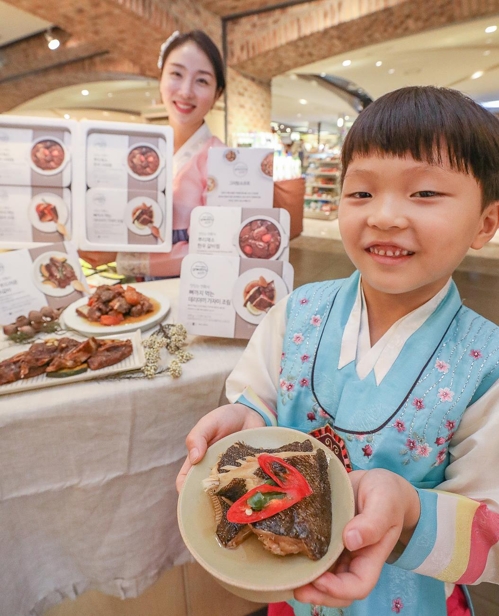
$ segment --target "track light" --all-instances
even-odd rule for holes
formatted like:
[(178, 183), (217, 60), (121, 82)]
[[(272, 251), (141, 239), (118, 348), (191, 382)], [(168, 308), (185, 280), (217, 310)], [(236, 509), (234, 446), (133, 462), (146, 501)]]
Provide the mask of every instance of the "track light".
[(44, 34), (46, 41), (47, 39), (48, 46), (50, 50), (55, 50), (60, 46), (60, 42), (58, 38), (52, 36), (51, 30), (47, 30)]

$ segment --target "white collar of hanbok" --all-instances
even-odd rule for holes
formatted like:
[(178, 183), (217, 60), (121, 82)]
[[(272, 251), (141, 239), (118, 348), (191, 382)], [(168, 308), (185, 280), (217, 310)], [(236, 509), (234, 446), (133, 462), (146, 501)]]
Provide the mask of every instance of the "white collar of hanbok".
[(192, 159), (192, 158), (205, 144), (212, 136), (212, 134), (205, 121), (201, 126), (176, 152), (173, 157), (173, 172), (174, 176), (178, 173), (183, 166)]
[(343, 333), (338, 369), (342, 368), (351, 362), (355, 360), (357, 373), (360, 379), (365, 378), (373, 369), (378, 386), (389, 371), (409, 337), (423, 325), (447, 294), (451, 283), (451, 278), (446, 284), (434, 297), (420, 307), (401, 318), (371, 347), (367, 311), (360, 277), (356, 299)]

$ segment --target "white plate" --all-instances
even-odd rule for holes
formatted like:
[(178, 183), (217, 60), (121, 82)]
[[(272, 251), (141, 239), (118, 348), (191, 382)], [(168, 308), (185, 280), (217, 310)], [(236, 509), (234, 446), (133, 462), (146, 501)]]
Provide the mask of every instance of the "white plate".
[[(53, 136), (47, 135), (34, 140), (28, 152), (29, 160), (32, 169), (37, 173), (46, 176), (50, 176), (55, 175), (61, 172), (65, 167), (69, 161), (70, 157), (70, 153), (64, 143), (58, 138)], [(41, 141), (52, 141), (61, 147), (64, 153), (64, 157), (62, 162), (57, 168), (45, 170), (41, 168), (32, 160), (31, 156), (33, 148)]]
[(54, 287), (44, 283), (44, 279), (40, 272), (40, 265), (48, 263), (51, 257), (65, 258), (68, 263), (73, 269), (77, 277), (79, 276), (80, 269), (78, 264), (66, 253), (55, 251), (48, 251), (37, 257), (33, 263), (33, 277), (35, 285), (40, 291), (46, 295), (57, 297), (63, 297), (75, 291), (74, 287), (71, 283), (64, 288)]
[[(276, 427), (266, 427), (246, 430), (229, 435), (210, 446), (201, 462), (192, 467), (187, 475), (178, 500), (177, 514), (180, 532), (188, 549), (201, 566), (218, 580), (220, 584), (235, 594), (248, 600), (263, 603), (283, 601), (293, 597), (292, 590), (314, 580), (330, 568), (343, 550), (342, 531), (354, 514), (354, 502), (352, 486), (342, 463), (324, 444), (307, 434), (286, 428)], [(264, 549), (259, 541), (253, 536), (244, 541), (235, 549), (224, 549), (217, 540), (215, 518), (211, 502), (202, 487), (202, 481), (209, 476), (212, 467), (217, 463), (218, 456), (239, 440), (255, 447), (276, 448), (292, 442), (310, 440), (316, 449), (323, 449), (329, 461), (329, 476), (332, 498), (332, 532), (331, 541), (326, 555), (316, 561), (312, 561), (302, 554), (282, 557), (275, 555)]]
[(274, 302), (275, 304), (287, 295), (289, 291), (283, 279), (275, 272), (267, 268), (257, 267), (243, 273), (237, 280), (234, 286), (232, 299), (234, 308), (239, 316), (244, 320), (252, 324), (258, 324), (262, 320), (266, 313), (252, 314), (244, 304), (244, 297), (243, 292), (247, 284), (254, 280), (258, 280), (262, 275), (268, 283), (274, 281), (276, 294)]
[(148, 226), (144, 227), (140, 227), (133, 223), (132, 214), (134, 209), (144, 203), (148, 206), (152, 206), (153, 210), (153, 225), (160, 229), (161, 227), (163, 216), (162, 210), (156, 201), (147, 197), (136, 197), (128, 202), (125, 212), (125, 221), (129, 230), (139, 235), (151, 235), (151, 228)]
[[(154, 179), (159, 176), (164, 167), (164, 160), (162, 155), (157, 146), (150, 143), (145, 142), (143, 143), (136, 143), (130, 146), (127, 152), (125, 163), (128, 172), (130, 176), (138, 180), (143, 181), (149, 181)], [(159, 161), (158, 168), (152, 173), (148, 175), (140, 175), (134, 172), (130, 166), (128, 160), (130, 154), (134, 149), (144, 147), (148, 148), (154, 152), (157, 156)]]
[[(62, 385), (80, 381), (102, 378), (109, 375), (121, 372), (139, 369), (144, 366), (145, 361), (144, 350), (142, 345), (140, 332), (136, 331), (126, 335), (113, 335), (112, 338), (123, 340), (128, 339), (132, 340), (133, 354), (114, 365), (96, 370), (88, 370), (84, 373), (63, 378), (49, 378), (44, 374), (31, 378), (18, 380), (18, 381), (0, 386), (0, 394), (18, 393), (23, 391), (47, 387), (57, 385)], [(18, 353), (28, 350), (29, 345), (15, 345), (3, 350), (0, 354), (0, 362)], [(84, 340), (84, 337), (68, 332), (67, 337)], [(54, 335), (46, 337), (56, 337)]]
[(88, 297), (82, 298), (67, 307), (62, 314), (61, 317), (64, 327), (74, 330), (86, 335), (99, 336), (107, 336), (113, 334), (131, 332), (138, 330), (144, 331), (152, 327), (162, 321), (170, 309), (170, 301), (163, 295), (149, 291), (144, 295), (158, 302), (160, 307), (158, 312), (154, 313), (149, 317), (144, 320), (126, 323), (126, 321), (114, 326), (107, 326), (99, 325), (81, 317), (76, 313), (76, 309), (88, 304)]
[(59, 196), (53, 193), (47, 192), (35, 195), (31, 200), (28, 212), (30, 223), (38, 230), (48, 233), (57, 231), (57, 223), (52, 221), (50, 222), (42, 222), (39, 217), (36, 211), (36, 206), (43, 201), (53, 204), (56, 208), (58, 216), (58, 222), (63, 225), (65, 225), (68, 219), (68, 208), (64, 200)]

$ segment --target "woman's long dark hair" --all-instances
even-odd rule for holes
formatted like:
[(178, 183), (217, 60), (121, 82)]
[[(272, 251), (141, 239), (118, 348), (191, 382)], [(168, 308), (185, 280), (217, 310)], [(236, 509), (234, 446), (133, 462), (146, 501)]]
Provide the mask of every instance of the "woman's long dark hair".
[(225, 89), (226, 85), (224, 65), (221, 54), (218, 48), (211, 38), (204, 32), (200, 30), (193, 30), (174, 37), (163, 52), (161, 66), (164, 67), (167, 58), (172, 51), (190, 41), (194, 42), (205, 54), (208, 58), (214, 70), (216, 81), (217, 93), (220, 95)]

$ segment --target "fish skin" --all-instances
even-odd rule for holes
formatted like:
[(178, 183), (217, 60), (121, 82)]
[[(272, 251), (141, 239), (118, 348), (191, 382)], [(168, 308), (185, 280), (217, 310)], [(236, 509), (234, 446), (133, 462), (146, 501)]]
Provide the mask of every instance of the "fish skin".
[(292, 456), (286, 458), (286, 462), (292, 465), (305, 476), (314, 493), (292, 506), (268, 518), (251, 524), (254, 531), (262, 541), (266, 538), (268, 533), (272, 535), (272, 541), (279, 541), (279, 537), (283, 537), (283, 549), (290, 539), (298, 550), (290, 553), (302, 552), (313, 560), (318, 560), (326, 554), (331, 538), (332, 511), (331, 506), (331, 491), (328, 472), (328, 460), (323, 450), (319, 449), (314, 457)]

